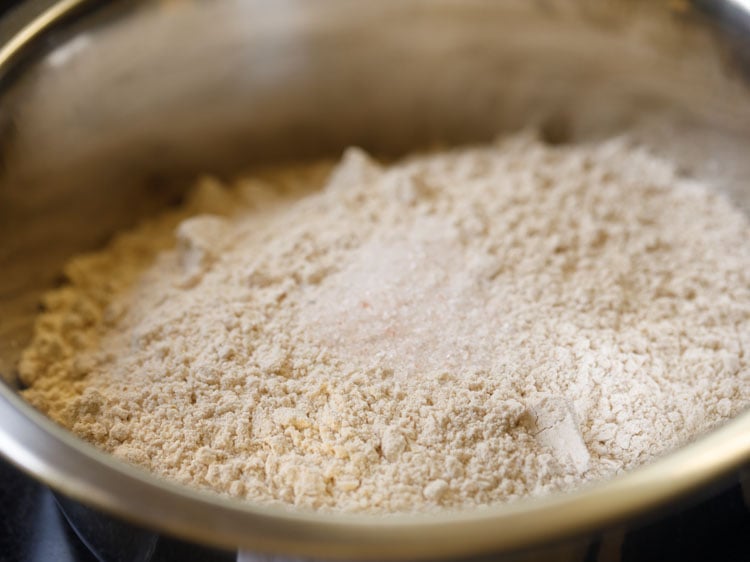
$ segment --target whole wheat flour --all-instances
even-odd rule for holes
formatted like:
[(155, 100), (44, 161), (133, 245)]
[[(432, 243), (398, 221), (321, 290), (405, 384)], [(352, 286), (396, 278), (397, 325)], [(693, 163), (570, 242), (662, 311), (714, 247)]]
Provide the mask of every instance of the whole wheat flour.
[(380, 165), (358, 149), (349, 149), (330, 175), (326, 164), (276, 170), (239, 180), (230, 188), (211, 178), (201, 181), (184, 207), (118, 236), (104, 251), (74, 259), (66, 268), (69, 284), (48, 294), (32, 341), (19, 366), (27, 400), (58, 422), (112, 454), (180, 482), (252, 500), (325, 510), (389, 512), (473, 507), (562, 490), (634, 468), (741, 412), (750, 402), (750, 369), (746, 350), (750, 334), (750, 225), (721, 195), (678, 175), (672, 165), (621, 138), (590, 145), (548, 147), (529, 134), (518, 134), (484, 146), (413, 157), (391, 166)]

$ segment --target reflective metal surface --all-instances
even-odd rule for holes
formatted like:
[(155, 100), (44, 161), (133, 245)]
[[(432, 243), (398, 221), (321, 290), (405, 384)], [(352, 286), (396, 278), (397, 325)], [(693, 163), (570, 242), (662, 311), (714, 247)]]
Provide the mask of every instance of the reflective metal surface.
[(355, 2), (332, 0), (114, 1), (30, 2), (0, 23), (0, 373), (8, 384), (0, 386), (0, 453), (68, 496), (151, 527), (214, 545), (330, 557), (436, 557), (511, 550), (584, 535), (623, 518), (638, 516), (700, 487), (708, 492), (750, 458), (750, 412), (649, 467), (579, 492), (462, 514), (380, 517), (313, 514), (241, 503), (168, 484), (100, 453), (34, 412), (15, 394), (14, 364), (29, 335), (40, 292), (54, 284), (62, 263), (73, 253), (99, 246), (116, 230), (175, 200), (194, 175), (207, 171), (226, 176), (255, 163), (336, 153), (351, 143), (387, 156), (430, 145), (486, 141), (503, 131), (538, 125), (551, 142), (587, 140), (626, 131), (680, 164), (685, 174), (708, 178), (750, 211), (750, 94), (746, 83), (749, 39), (743, 2), (725, 2), (456, 0)]

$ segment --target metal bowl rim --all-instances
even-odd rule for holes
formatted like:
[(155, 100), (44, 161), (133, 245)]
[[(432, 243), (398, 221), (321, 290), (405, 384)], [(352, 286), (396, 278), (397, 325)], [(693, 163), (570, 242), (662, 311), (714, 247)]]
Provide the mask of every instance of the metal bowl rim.
[[(71, 498), (134, 522), (198, 541), (226, 548), (244, 547), (269, 551), (332, 557), (361, 556), (391, 558), (464, 555), (526, 547), (585, 533), (661, 505), (729, 473), (750, 460), (750, 411), (745, 412), (714, 431), (648, 465), (618, 477), (571, 492), (468, 511), (448, 511), (431, 514), (378, 515), (319, 513), (235, 500), (168, 482), (112, 457), (66, 431), (34, 409), (6, 384), (0, 384), (0, 453), (18, 467)], [(20, 52), (62, 18), (96, 0), (60, 0), (36, 16), (0, 47), (0, 75)]]

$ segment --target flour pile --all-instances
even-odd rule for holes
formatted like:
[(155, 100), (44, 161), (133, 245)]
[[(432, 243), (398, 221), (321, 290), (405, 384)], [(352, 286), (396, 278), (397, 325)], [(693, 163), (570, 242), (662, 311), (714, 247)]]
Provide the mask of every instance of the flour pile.
[(34, 337), (19, 366), (27, 400), (57, 421), (112, 454), (180, 482), (252, 500), (339, 511), (394, 512), (473, 507), (566, 489), (637, 467), (737, 414), (750, 402), (750, 224), (723, 196), (677, 174), (674, 166), (621, 138), (590, 145), (549, 147), (529, 134), (518, 134), (489, 145), (413, 157), (391, 166), (380, 165), (358, 149), (349, 149), (333, 171), (326, 163), (267, 171), (226, 186), (211, 178), (201, 181), (184, 207), (118, 237), (102, 252), (76, 258), (65, 269), (70, 284), (47, 295)]

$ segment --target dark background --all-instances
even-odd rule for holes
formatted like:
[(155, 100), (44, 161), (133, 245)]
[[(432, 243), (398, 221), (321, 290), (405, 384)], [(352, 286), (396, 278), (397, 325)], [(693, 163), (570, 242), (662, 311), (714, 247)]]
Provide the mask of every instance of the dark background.
[(8, 11), (15, 6), (21, 3), (19, 0), (0, 0), (0, 18)]

